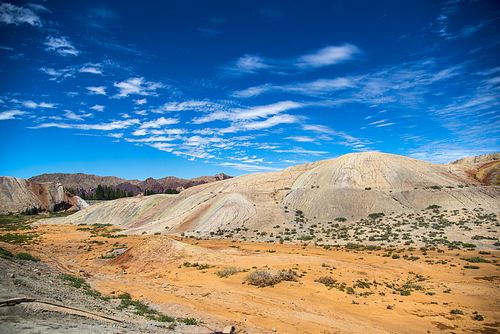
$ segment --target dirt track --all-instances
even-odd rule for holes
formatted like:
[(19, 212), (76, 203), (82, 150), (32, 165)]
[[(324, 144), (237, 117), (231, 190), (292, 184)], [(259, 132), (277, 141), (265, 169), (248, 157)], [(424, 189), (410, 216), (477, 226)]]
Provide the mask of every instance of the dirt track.
[[(239, 333), (270, 333), (274, 327), (278, 333), (407, 333), (497, 333), (500, 326), (500, 274), (498, 265), (499, 250), (481, 255), (476, 251), (459, 250), (429, 251), (425, 254), (420, 250), (366, 250), (360, 251), (334, 247), (327, 249), (311, 245), (289, 244), (284, 245), (223, 240), (200, 240), (184, 238), (183, 243), (173, 242), (165, 236), (131, 236), (120, 238), (92, 237), (88, 231), (78, 231), (76, 226), (39, 225), (36, 232), (43, 233), (39, 243), (18, 248), (8, 244), (0, 244), (14, 253), (22, 250), (38, 256), (50, 266), (67, 273), (86, 275), (91, 287), (106, 295), (128, 292), (134, 298), (148, 303), (160, 311), (173, 317), (189, 317), (200, 319), (210, 328), (219, 330), (233, 324)], [(17, 265), (13, 270), (20, 270), (33, 287), (9, 284), (5, 269), (1, 270), (2, 298), (21, 296), (39, 298), (38, 291), (54, 291), (48, 296), (56, 301), (68, 288), (62, 282), (50, 283), (45, 282), (43, 287), (35, 288), (39, 277), (52, 277), (50, 273), (38, 275), (26, 267)], [(297, 282), (282, 282), (273, 286), (261, 288), (244, 283), (247, 273), (243, 272), (222, 279), (214, 273), (228, 265), (247, 270), (258, 268), (275, 272), (281, 269), (293, 269), (300, 277)], [(80, 319), (82, 331), (88, 326), (102, 326), (104, 332), (115, 327), (108, 322), (65, 314), (60, 326), (76, 323), (72, 319)], [(105, 302), (85, 296), (86, 300), (74, 302), (95, 310), (117, 314), (115, 301)], [(335, 288), (331, 289), (314, 281), (323, 276), (331, 276), (348, 287), (353, 287), (354, 295)], [(30, 306), (15, 306), (20, 316), (43, 324), (45, 320)], [(159, 330), (165, 332), (139, 316), (133, 316), (134, 330)], [(460, 259), (480, 256), (491, 263), (478, 263), (479, 269), (466, 269), (467, 262)], [(115, 259), (98, 259), (113, 248), (131, 249)], [(177, 327), (176, 332), (210, 333), (205, 327)], [(210, 265), (208, 269), (200, 270), (192, 266), (187, 267), (186, 262)], [(409, 283), (410, 296), (401, 295), (401, 287)], [(477, 314), (484, 317), (484, 321), (474, 320)], [(2, 322), (15, 329), (14, 322)], [(61, 332), (68, 331), (67, 327), (58, 327)], [(125, 333), (133, 327), (118, 330)], [(363, 288), (359, 281), (369, 284)], [(395, 253), (401, 258), (393, 259)]]

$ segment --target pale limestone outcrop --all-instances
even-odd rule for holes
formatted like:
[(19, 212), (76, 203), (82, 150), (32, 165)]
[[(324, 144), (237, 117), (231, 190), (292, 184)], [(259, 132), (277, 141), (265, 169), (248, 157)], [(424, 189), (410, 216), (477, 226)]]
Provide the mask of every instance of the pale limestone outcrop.
[(17, 213), (34, 207), (52, 211), (69, 210), (80, 210), (88, 207), (88, 204), (80, 198), (72, 195), (66, 192), (61, 184), (49, 183), (37, 183), (28, 181), (24, 179), (11, 177), (0, 177), (0, 213), (4, 214), (9, 213)]
[(395, 155), (372, 152), (345, 155), (333, 160), (326, 160), (287, 168), (281, 172), (248, 174), (230, 179), (192, 187), (177, 195), (158, 195), (123, 199), (97, 204), (68, 218), (62, 222), (74, 224), (108, 223), (124, 227), (128, 233), (179, 232), (192, 230), (207, 233), (222, 229), (247, 228), (251, 230), (271, 231), (274, 225), (293, 221), (295, 210), (302, 210), (309, 221), (332, 221), (338, 217), (344, 217), (351, 221), (366, 217), (371, 213), (382, 212), (386, 214), (419, 211), (430, 205), (439, 205), (445, 210), (464, 208), (472, 209), (479, 206), (493, 212), (500, 213), (500, 187), (483, 186), (468, 173), (467, 166), (440, 165)]

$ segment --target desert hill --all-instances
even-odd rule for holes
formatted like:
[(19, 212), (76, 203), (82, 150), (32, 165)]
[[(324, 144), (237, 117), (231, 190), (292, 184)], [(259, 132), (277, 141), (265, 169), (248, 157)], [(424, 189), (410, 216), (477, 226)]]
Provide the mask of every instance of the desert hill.
[(53, 173), (51, 174), (44, 174), (36, 176), (30, 178), (29, 181), (34, 182), (47, 182), (60, 183), (66, 188), (73, 188), (78, 196), (84, 193), (88, 195), (94, 193), (98, 185), (124, 190), (125, 192), (132, 191), (134, 196), (142, 193), (146, 190), (154, 191), (156, 193), (163, 193), (168, 189), (175, 189), (181, 191), (190, 187), (197, 185), (232, 178), (225, 174), (221, 173), (214, 176), (203, 176), (191, 179), (183, 179), (170, 176), (156, 180), (151, 177), (143, 181), (135, 180), (127, 180), (122, 178), (118, 178), (114, 176), (100, 176), (81, 173)]
[(65, 191), (62, 185), (50, 182), (42, 183), (31, 182), (23, 179), (11, 177), (2, 177), (0, 179), (0, 213), (5, 214), (10, 212), (15, 213), (36, 207), (41, 209), (54, 211), (69, 210), (80, 210), (89, 206), (79, 197), (72, 195)]
[(95, 205), (68, 218), (61, 222), (69, 224), (80, 224), (107, 223), (123, 227), (130, 234), (192, 231), (203, 234), (231, 231), (252, 233), (256, 231), (270, 233), (283, 231), (284, 227), (306, 233), (310, 225), (331, 222), (337, 219), (350, 222), (366, 218), (371, 214), (378, 213), (388, 216), (405, 214), (412, 215), (432, 206), (451, 212), (458, 209), (473, 210), (479, 207), (489, 213), (500, 213), (500, 187), (486, 186), (474, 178), (476, 166), (461, 164), (440, 165), (395, 155), (373, 152), (346, 154), (339, 158), (290, 167), (280, 172), (249, 174), (217, 182), (199, 185), (188, 189), (177, 195), (159, 195), (121, 199)]

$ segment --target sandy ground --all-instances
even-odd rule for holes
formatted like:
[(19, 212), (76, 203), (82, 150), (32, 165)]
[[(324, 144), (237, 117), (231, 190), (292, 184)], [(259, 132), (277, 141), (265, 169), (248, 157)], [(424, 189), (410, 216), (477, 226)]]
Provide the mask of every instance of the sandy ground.
[[(174, 242), (166, 236), (130, 236), (118, 238), (104, 237), (77, 226), (55, 225), (37, 225), (36, 232), (43, 235), (34, 243), (21, 246), (3, 243), (0, 246), (13, 252), (27, 252), (38, 257), (54, 270), (75, 275), (83, 275), (92, 288), (106, 295), (114, 295), (125, 292), (170, 316), (195, 318), (202, 321), (206, 327), (192, 326), (177, 328), (175, 332), (211, 333), (210, 328), (220, 332), (227, 325), (233, 325), (238, 333), (395, 333), (499, 333), (500, 326), (500, 251), (480, 252), (468, 250), (429, 250), (425, 253), (419, 249), (348, 250), (343, 247), (325, 247), (299, 244), (275, 244), (229, 240), (210, 240), (183, 238), (182, 243)], [(266, 270), (275, 273), (282, 269), (291, 269), (301, 276), (296, 282), (288, 281), (261, 288), (248, 284), (244, 279), (253, 269)], [(314, 280), (329, 275), (346, 286), (345, 291), (328, 287)], [(246, 271), (221, 279), (215, 272), (230, 266)], [(118, 252), (128, 250), (115, 259), (99, 259), (103, 255), (111, 254), (112, 249)], [(461, 258), (482, 257), (490, 263), (469, 263)], [(193, 263), (210, 265), (201, 271)], [(476, 265), (480, 269), (467, 269), (465, 265)], [(407, 296), (400, 294), (404, 290), (410, 291)], [(353, 288), (353, 294), (347, 293), (349, 287)], [(105, 303), (113, 306), (115, 299)], [(485, 320), (475, 320), (480, 314)], [(394, 253), (401, 257), (393, 258)]]

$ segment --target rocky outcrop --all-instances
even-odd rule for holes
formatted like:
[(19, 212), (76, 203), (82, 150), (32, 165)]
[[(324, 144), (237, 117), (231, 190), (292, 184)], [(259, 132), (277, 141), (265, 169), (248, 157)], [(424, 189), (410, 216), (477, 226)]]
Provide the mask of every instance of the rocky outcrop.
[(482, 183), (487, 185), (500, 186), (500, 153), (491, 153), (493, 154), (488, 154), (465, 158), (449, 163), (453, 165), (464, 165), (469, 167), (471, 173), (473, 173), (475, 178)]
[(248, 174), (225, 180), (200, 185), (187, 189), (178, 195), (159, 195), (121, 199), (97, 204), (68, 218), (64, 222), (74, 224), (108, 223), (121, 226), (130, 233), (155, 232), (179, 232), (192, 230), (207, 233), (219, 230), (246, 229), (273, 232), (273, 226), (294, 221), (296, 212), (300, 210), (309, 222), (327, 222), (339, 217), (346, 217), (350, 221), (366, 218), (369, 214), (381, 212), (387, 214), (414, 213), (435, 204), (446, 210), (461, 208), (473, 209), (479, 206), (490, 212), (500, 213), (500, 187), (484, 186), (470, 174), (470, 165), (440, 165), (399, 156), (374, 152), (347, 154), (335, 160), (327, 160), (288, 168), (280, 172)]
[(49, 182), (45, 183), (41, 183), (31, 182), (23, 179), (11, 177), (0, 177), (0, 213), (4, 214), (21, 212), (34, 207), (54, 211), (79, 210), (89, 207), (87, 203), (77, 196), (74, 196), (65, 191), (62, 185)]

